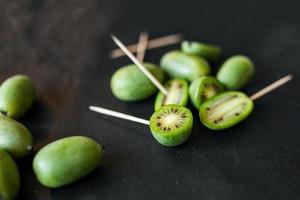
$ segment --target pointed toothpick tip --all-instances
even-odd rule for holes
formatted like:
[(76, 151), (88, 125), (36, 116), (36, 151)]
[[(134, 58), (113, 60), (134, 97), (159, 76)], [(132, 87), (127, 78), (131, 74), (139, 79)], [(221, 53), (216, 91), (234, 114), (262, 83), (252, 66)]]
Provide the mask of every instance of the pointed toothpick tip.
[(111, 34), (111, 37), (114, 42), (118, 41), (118, 39), (115, 35)]

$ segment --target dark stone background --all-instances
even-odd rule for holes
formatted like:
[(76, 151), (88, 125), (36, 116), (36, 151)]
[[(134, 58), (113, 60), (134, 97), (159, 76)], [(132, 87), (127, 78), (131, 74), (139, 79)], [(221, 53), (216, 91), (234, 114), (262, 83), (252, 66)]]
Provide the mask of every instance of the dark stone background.
[[(34, 153), (18, 162), (22, 177), (22, 186), (19, 199), (41, 200), (78, 199), (82, 200), (105, 199), (205, 199), (210, 200), (273, 199), (300, 199), (299, 185), (300, 153), (299, 113), (300, 109), (299, 77), (300, 73), (300, 23), (299, 1), (259, 0), (246, 1), (230, 0), (198, 0), (190, 1), (154, 0), (150, 1), (98, 0), (0, 0), (0, 81), (15, 73), (24, 73), (33, 78), (38, 88), (38, 100), (28, 115), (21, 120), (32, 132), (36, 140), (36, 144)], [(289, 73), (293, 73), (295, 78), (292, 82), (256, 102), (255, 111), (246, 121), (235, 127), (221, 132), (210, 131), (201, 125), (194, 109), (195, 121), (192, 135), (187, 143), (177, 148), (168, 149), (162, 147), (152, 138), (148, 127), (138, 124), (99, 115), (88, 111), (88, 105), (94, 104), (145, 118), (149, 118), (153, 110), (153, 98), (139, 103), (126, 103), (119, 101), (112, 96), (109, 85), (110, 78), (114, 71), (123, 65), (131, 62), (125, 57), (113, 60), (109, 59), (109, 51), (116, 47), (110, 39), (111, 32), (127, 43), (135, 42), (141, 30), (148, 30), (152, 38), (179, 32), (184, 33), (187, 39), (204, 41), (222, 46), (224, 50), (222, 61), (227, 57), (239, 53), (246, 54), (255, 61), (257, 72), (254, 80), (244, 91), (251, 94), (273, 81)], [(35, 178), (31, 168), (32, 156), (40, 148), (51, 141), (71, 135), (83, 135), (91, 137), (104, 146), (106, 150), (103, 165), (85, 178), (71, 185), (58, 189), (49, 190), (41, 186)], [(149, 51), (146, 60), (157, 63), (164, 52), (180, 47), (177, 45)]]

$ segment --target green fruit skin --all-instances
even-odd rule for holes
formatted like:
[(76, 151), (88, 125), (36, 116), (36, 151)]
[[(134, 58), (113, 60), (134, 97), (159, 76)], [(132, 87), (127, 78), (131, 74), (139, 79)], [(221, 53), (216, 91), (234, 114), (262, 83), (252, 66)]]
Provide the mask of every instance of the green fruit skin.
[[(176, 105), (185, 106), (186, 106), (188, 102), (188, 84), (185, 80), (181, 79), (175, 79), (168, 81), (165, 85), (165, 87), (168, 83), (170, 84), (175, 81), (179, 82), (183, 85), (182, 90), (183, 91), (182, 96), (180, 102)], [(155, 111), (156, 111), (162, 107), (164, 105), (162, 105), (165, 98), (165, 95), (161, 92), (159, 91), (156, 98), (154, 107)]]
[[(188, 108), (177, 105), (167, 105), (162, 107), (151, 116), (150, 121), (150, 129), (153, 136), (156, 140), (157, 142), (166, 147), (174, 147), (183, 144), (189, 137), (191, 133), (193, 124), (193, 116), (191, 112)], [(163, 110), (165, 106), (166, 107), (177, 109), (181, 109), (185, 111), (188, 117), (186, 119), (188, 120), (186, 125), (183, 128), (186, 130), (172, 130), (172, 132), (167, 132), (169, 133), (164, 132), (156, 126), (156, 120), (157, 115), (162, 108)]]
[[(235, 91), (229, 91), (220, 94), (204, 102), (200, 107), (199, 111), (200, 121), (208, 128), (212, 130), (223, 130), (231, 127), (236, 125), (245, 119), (252, 113), (254, 106), (253, 101), (245, 94), (241, 92)], [(220, 99), (224, 98), (224, 96), (229, 95), (233, 95), (231, 94), (235, 94), (243, 98), (247, 99), (248, 105), (244, 112), (240, 114), (241, 115), (235, 117), (230, 120), (228, 120), (226, 124), (218, 125), (216, 125), (212, 122), (208, 120), (207, 119), (205, 113), (207, 107), (215, 101), (217, 101)]]
[(33, 138), (31, 134), (27, 128), (18, 122), (8, 117), (2, 116), (0, 116), (0, 149), (4, 150), (7, 152), (16, 159), (23, 157), (28, 154), (31, 150), (33, 145)]
[[(135, 101), (142, 100), (149, 97), (154, 94), (157, 90), (157, 88), (141, 70), (140, 70), (136, 65), (132, 64), (121, 68), (114, 73), (111, 79), (111, 88), (114, 95), (119, 99), (125, 101)], [(154, 75), (154, 76), (159, 82), (163, 82), (164, 78), (164, 72), (160, 68), (153, 64), (148, 63), (144, 63), (144, 65), (149, 72)]]
[(217, 79), (226, 86), (228, 90), (238, 90), (244, 87), (252, 78), (254, 74), (254, 66), (252, 62), (248, 57), (241, 55), (236, 55), (226, 60), (219, 70), (217, 74)]
[(210, 73), (210, 67), (207, 61), (200, 57), (193, 55), (186, 54), (182, 52), (176, 50), (167, 53), (162, 57), (161, 62), (160, 61), (161, 66), (166, 73), (173, 78), (176, 78), (185, 79), (189, 81), (192, 81), (197, 78), (202, 76), (207, 75)]
[(183, 41), (181, 45), (181, 49), (184, 53), (194, 55), (200, 56), (210, 61), (214, 61), (216, 60), (220, 57), (222, 50), (220, 47), (213, 45), (197, 42), (195, 42)]
[[(211, 76), (205, 76), (198, 78), (193, 81), (190, 85), (189, 90), (189, 94), (191, 101), (196, 108), (199, 109), (200, 105), (203, 103), (203, 99), (200, 97), (201, 93), (201, 89), (203, 85), (206, 81), (212, 82), (217, 85), (219, 90), (217, 91), (217, 95), (218, 94), (224, 91), (224, 87), (223, 86), (218, 80)], [(213, 97), (212, 95), (210, 98)]]
[(36, 92), (34, 84), (32, 80), (28, 77), (24, 75), (15, 75), (5, 80), (0, 87), (0, 109), (1, 113), (6, 113), (5, 115), (9, 117), (14, 118), (16, 119), (21, 117), (29, 110), (33, 103), (36, 97)]
[(41, 184), (47, 187), (53, 188), (57, 188), (74, 182), (85, 176), (95, 169), (100, 163), (102, 159), (102, 147), (91, 139), (86, 137), (80, 136), (73, 136), (58, 140), (49, 144), (40, 150), (36, 155), (33, 161), (33, 168), (37, 178)]
[(19, 191), (20, 185), (20, 177), (18, 169), (16, 164), (14, 160), (11, 158), (9, 154), (2, 150), (0, 150), (0, 199), (7, 200), (11, 200), (15, 199)]

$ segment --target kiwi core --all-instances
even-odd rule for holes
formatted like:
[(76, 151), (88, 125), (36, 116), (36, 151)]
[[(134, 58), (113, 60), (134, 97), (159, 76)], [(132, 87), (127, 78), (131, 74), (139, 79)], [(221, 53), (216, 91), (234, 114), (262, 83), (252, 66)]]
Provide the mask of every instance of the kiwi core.
[(164, 100), (163, 105), (174, 104), (179, 104), (181, 99), (182, 99), (183, 94), (182, 87), (183, 87), (181, 83), (177, 81), (175, 81), (170, 84), (172, 85), (169, 85), (168, 89), (169, 95), (166, 96)]
[(185, 113), (181, 112), (176, 109), (172, 109), (164, 113), (157, 117), (157, 127), (165, 131), (167, 130), (169, 131), (173, 129), (179, 128), (184, 122), (184, 120), (186, 117)]
[(205, 100), (209, 99), (209, 98), (214, 96), (218, 93), (219, 89), (215, 84), (207, 85), (205, 84), (204, 86), (206, 90), (205, 91), (205, 95), (203, 95), (203, 100)]
[(242, 98), (238, 98), (235, 95), (230, 98), (227, 98), (215, 105), (216, 106), (207, 107), (207, 110), (208, 120), (212, 121), (216, 124), (222, 121), (232, 117), (235, 116), (239, 116), (242, 111), (243, 111), (246, 104), (245, 100)]

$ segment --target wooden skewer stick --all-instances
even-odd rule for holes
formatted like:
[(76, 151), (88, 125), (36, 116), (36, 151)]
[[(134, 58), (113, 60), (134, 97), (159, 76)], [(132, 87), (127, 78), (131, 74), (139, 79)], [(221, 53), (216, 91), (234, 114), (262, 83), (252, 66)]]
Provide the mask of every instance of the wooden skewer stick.
[(89, 109), (92, 111), (106, 115), (115, 117), (128, 120), (128, 121), (132, 121), (143, 124), (147, 125), (151, 125), (150, 124), (149, 120), (147, 120), (140, 118), (129, 115), (122, 113), (118, 112), (103, 108), (94, 106), (89, 106)]
[(279, 87), (283, 85), (292, 79), (294, 77), (290, 74), (278, 80), (271, 84), (259, 91), (254, 94), (249, 98), (254, 101), (270, 92)]
[(142, 63), (144, 60), (146, 49), (147, 49), (148, 39), (149, 36), (147, 32), (141, 32), (139, 38), (139, 42), (137, 48), (137, 59)]
[[(174, 44), (181, 42), (183, 38), (182, 34), (178, 34), (175, 34), (157, 38), (153, 39), (148, 41), (147, 49), (152, 49), (161, 47), (169, 45)], [(118, 49), (116, 49), (111, 52), (111, 58), (117, 58), (125, 55), (122, 50)], [(130, 44), (132, 45), (128, 45), (127, 47), (130, 52), (134, 53), (138, 50), (137, 49), (138, 44)]]
[(111, 36), (113, 40), (127, 56), (132, 60), (134, 64), (136, 64), (139, 68), (152, 82), (165, 96), (166, 94), (167, 96), (168, 92), (158, 80), (142, 65), (136, 58), (126, 47), (120, 40), (113, 35)]

